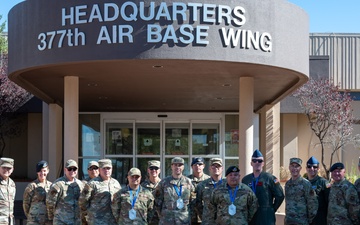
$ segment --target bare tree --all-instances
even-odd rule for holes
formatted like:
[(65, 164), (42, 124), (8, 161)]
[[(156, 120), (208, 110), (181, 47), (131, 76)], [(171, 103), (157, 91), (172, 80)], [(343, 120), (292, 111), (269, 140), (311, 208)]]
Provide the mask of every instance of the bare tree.
[[(324, 79), (310, 79), (309, 81), (295, 92), (293, 96), (297, 98), (308, 120), (311, 129), (319, 140), (319, 144), (321, 147), (321, 163), (326, 172), (327, 177), (329, 178), (329, 169), (333, 162), (334, 155), (345, 146), (349, 144), (357, 145), (360, 139), (359, 135), (353, 135), (353, 123), (355, 119), (353, 116), (352, 103), (353, 100), (349, 93), (344, 92), (340, 92), (339, 87), (335, 85), (328, 80)], [(331, 149), (331, 155), (329, 165), (325, 161), (325, 152), (326, 148)]]

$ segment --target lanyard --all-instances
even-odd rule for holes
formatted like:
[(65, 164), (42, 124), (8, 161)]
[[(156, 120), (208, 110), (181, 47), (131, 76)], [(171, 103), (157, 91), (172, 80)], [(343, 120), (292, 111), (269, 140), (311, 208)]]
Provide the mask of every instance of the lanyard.
[(252, 189), (254, 193), (256, 193), (256, 189), (259, 179), (260, 176), (259, 176), (254, 180), (253, 178), (252, 185)]
[(180, 191), (177, 185), (173, 184), (175, 190), (179, 198), (181, 198), (182, 186), (181, 184), (180, 186)]
[(234, 191), (234, 195), (233, 192), (230, 186), (228, 186), (228, 190), (230, 197), (231, 203), (233, 204), (235, 199), (238, 188), (238, 187), (237, 185)]
[(129, 187), (128, 186), (130, 197), (130, 201), (133, 209), (136, 202), (137, 198), (139, 194), (140, 189), (140, 185), (136, 192), (134, 197), (133, 194), (133, 193), (131, 188)]
[(217, 182), (214, 181), (212, 177), (211, 180), (214, 186), (215, 189), (217, 187), (215, 186), (222, 184), (222, 181), (224, 180), (221, 179)]

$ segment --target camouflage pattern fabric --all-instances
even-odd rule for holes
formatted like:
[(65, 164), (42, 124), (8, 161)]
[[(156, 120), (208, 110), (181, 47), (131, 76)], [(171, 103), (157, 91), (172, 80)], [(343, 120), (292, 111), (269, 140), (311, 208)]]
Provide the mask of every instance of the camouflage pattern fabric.
[(116, 179), (112, 178), (108, 181), (104, 181), (100, 176), (94, 178), (87, 183), (82, 191), (79, 199), (79, 203), (80, 209), (82, 214), (87, 213), (87, 224), (92, 225), (115, 225), (116, 223), (115, 218), (111, 210), (111, 203), (113, 199), (114, 194), (122, 189), (119, 183)]
[(355, 188), (356, 187), (359, 199), (360, 199), (360, 178), (356, 180), (354, 184)]
[[(141, 183), (141, 186), (149, 190), (154, 196), (155, 190), (157, 186), (160, 182), (161, 181), (160, 179), (158, 183), (152, 183), (148, 178)], [(148, 221), (148, 224), (151, 225), (158, 225), (160, 220), (155, 207), (152, 208), (154, 209), (150, 212), (148, 212), (152, 215), (150, 221)]]
[[(157, 187), (155, 191), (155, 206), (160, 217), (159, 225), (175, 225), (190, 224), (190, 220), (189, 209), (192, 198), (191, 192), (195, 191), (190, 179), (184, 176), (183, 175), (180, 179), (176, 179), (170, 176), (162, 180)], [(173, 185), (177, 185), (178, 187), (182, 186), (181, 199), (183, 200), (184, 206), (182, 209), (178, 209), (177, 206), (178, 195)]]
[(276, 177), (269, 173), (265, 172), (261, 172), (257, 180), (252, 173), (247, 175), (241, 181), (250, 188), (256, 185), (256, 192), (255, 194), (257, 198), (259, 203), (259, 207), (256, 213), (249, 224), (252, 225), (276, 225), (276, 220), (275, 213), (282, 203), (284, 199), (284, 193), (283, 189), (280, 184), (280, 181)]
[(52, 224), (52, 221), (49, 220), (47, 214), (46, 201), (46, 197), (52, 183), (48, 181), (44, 184), (37, 179), (36, 180), (28, 184), (24, 192), (23, 197), (23, 209), (25, 214), (27, 218), (27, 225), (43, 224)]
[(212, 194), (209, 208), (210, 210), (209, 214), (212, 218), (212, 222), (213, 221), (217, 222), (211, 224), (232, 225), (247, 225), (255, 214), (258, 208), (258, 201), (255, 194), (253, 192), (248, 186), (242, 183), (238, 184), (238, 189), (236, 193), (235, 199), (233, 204), (236, 206), (236, 212), (233, 216), (229, 214), (229, 207), (232, 203), (230, 199), (230, 196), (227, 183), (225, 182), (218, 187), (213, 190)]
[(132, 203), (130, 200), (130, 191), (132, 191), (134, 197), (137, 190), (131, 190), (128, 185), (127, 187), (121, 190), (114, 194), (114, 196), (111, 207), (113, 215), (114, 215), (118, 225), (147, 225), (149, 220), (151, 220), (151, 213), (148, 213), (153, 211), (154, 202), (154, 198), (152, 193), (147, 189), (141, 186), (140, 187), (139, 193), (134, 206), (134, 210), (136, 211), (136, 217), (133, 221), (129, 217), (129, 212), (132, 208)]
[(206, 174), (204, 174), (199, 178), (193, 176), (195, 175), (192, 174), (187, 177), (192, 181), (192, 182), (195, 191), (193, 192), (192, 193), (192, 200), (190, 204), (191, 224), (201, 224), (201, 219), (198, 213), (195, 209), (196, 199), (196, 189), (199, 183), (209, 178), (210, 178), (210, 176)]
[(211, 199), (211, 195), (215, 187), (217, 187), (223, 183), (226, 183), (226, 179), (223, 179), (219, 181), (215, 185), (212, 179), (213, 178), (209, 178), (204, 181), (198, 184), (196, 190), (196, 198), (195, 209), (200, 217), (201, 221), (202, 219), (202, 224), (215, 224), (215, 221), (211, 220), (213, 217), (209, 214), (210, 212), (209, 207)]
[(314, 190), (317, 196), (318, 200), (318, 208), (316, 216), (310, 224), (311, 225), (327, 225), (325, 218), (327, 217), (328, 201), (330, 186), (328, 181), (322, 177), (318, 176), (317, 176), (310, 180), (309, 180), (311, 184), (312, 189)]
[(286, 182), (285, 187), (285, 196), (286, 206), (285, 213), (286, 211), (285, 222), (286, 225), (306, 225), (310, 224), (316, 215), (318, 207), (318, 202), (317, 197), (315, 192), (312, 188), (310, 182), (301, 176), (295, 180), (290, 179)]
[(77, 179), (73, 182), (69, 182), (65, 175), (64, 177), (59, 178), (52, 184), (48, 193), (46, 201), (48, 216), (49, 219), (52, 220), (54, 225), (76, 225), (81, 224), (80, 215), (80, 210), (78, 204), (78, 200), (81, 192), (84, 186), (83, 182)]
[(8, 180), (3, 180), (1, 176), (0, 177), (0, 224), (6, 224), (13, 225), (14, 223), (14, 217), (13, 213), (14, 207), (14, 203), (16, 191), (16, 187), (14, 181), (10, 178), (6, 179)]
[(327, 221), (327, 225), (359, 225), (360, 223), (359, 219), (360, 211), (360, 207), (359, 198), (355, 186), (345, 179), (337, 183), (332, 184), (330, 189), (328, 210)]

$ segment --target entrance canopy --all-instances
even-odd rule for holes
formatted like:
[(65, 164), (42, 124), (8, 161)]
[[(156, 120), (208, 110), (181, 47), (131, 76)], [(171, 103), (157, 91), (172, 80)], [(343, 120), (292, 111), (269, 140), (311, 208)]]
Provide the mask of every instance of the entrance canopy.
[(9, 78), (47, 103), (57, 103), (62, 105), (64, 101), (64, 76), (79, 76), (79, 111), (214, 111), (239, 112), (239, 77), (254, 77), (254, 111), (268, 104), (276, 103), (302, 84), (307, 81), (309, 69), (308, 44), (308, 17), (304, 11), (285, 0), (276, 0), (228, 1), (220, 3), (216, 1), (119, 1), (79, 0), (75, 1), (61, 0), (30, 0), (17, 5), (9, 12)]

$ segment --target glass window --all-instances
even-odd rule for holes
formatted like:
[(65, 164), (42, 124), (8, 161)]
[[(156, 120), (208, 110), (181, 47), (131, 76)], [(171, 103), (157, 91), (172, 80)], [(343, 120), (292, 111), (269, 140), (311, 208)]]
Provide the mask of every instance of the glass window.
[(228, 156), (238, 156), (239, 148), (239, 116), (237, 115), (226, 115), (225, 118), (225, 155)]
[(210, 155), (219, 154), (219, 124), (193, 124), (192, 135), (192, 154), (195, 155)]
[(112, 173), (112, 177), (118, 180), (122, 186), (128, 184), (127, 178), (127, 174), (129, 170), (133, 167), (133, 162), (132, 158), (111, 158), (113, 167)]
[[(233, 166), (239, 166), (239, 159), (227, 159), (225, 160), (224, 171), (224, 175), (228, 167)], [(243, 163), (247, 163), (249, 162), (245, 162)]]
[(107, 123), (106, 126), (106, 150), (105, 154), (110, 155), (126, 155), (133, 154), (133, 124), (131, 123)]
[(189, 124), (185, 123), (186, 124), (172, 124), (168, 123), (170, 124), (166, 124), (165, 135), (165, 150), (166, 154), (171, 155), (188, 155), (189, 153)]
[(159, 155), (160, 153), (160, 146), (161, 142), (160, 137), (160, 125), (159, 123), (157, 124), (136, 124), (137, 130), (137, 154), (152, 155)]
[(94, 159), (96, 158), (87, 159), (83, 158), (84, 159), (79, 159), (79, 170), (78, 175), (79, 179), (87, 179), (88, 177), (88, 175), (87, 166), (89, 162), (95, 160), (93, 161), (97, 161), (100, 159), (98, 158)]
[(79, 156), (85, 156), (83, 157), (90, 156), (100, 156), (101, 154), (100, 139), (100, 115), (98, 114), (80, 114), (79, 117), (79, 125), (80, 136), (79, 134), (80, 139)]

